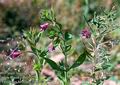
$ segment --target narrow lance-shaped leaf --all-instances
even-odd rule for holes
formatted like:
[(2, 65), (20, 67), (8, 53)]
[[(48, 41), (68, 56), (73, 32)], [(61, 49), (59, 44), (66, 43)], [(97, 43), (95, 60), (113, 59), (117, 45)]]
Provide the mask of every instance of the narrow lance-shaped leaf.
[(60, 43), (60, 39), (58, 38), (57, 37), (54, 41), (54, 45), (56, 48), (59, 44)]
[(65, 50), (66, 52), (70, 50), (71, 49), (71, 45), (67, 45), (66, 47), (65, 45)]
[(57, 63), (52, 60), (48, 58), (45, 58), (44, 56), (44, 58), (49, 65), (50, 65), (53, 70), (57, 70), (62, 71), (62, 69), (60, 69), (60, 68), (57, 64)]
[(68, 40), (72, 39), (72, 34), (68, 33), (70, 32), (65, 32), (65, 40)]
[(38, 33), (36, 37), (35, 35), (35, 43), (38, 43), (39, 39), (40, 41), (41, 33)]
[(46, 57), (47, 51), (43, 51), (39, 54), (41, 55), (39, 56), (44, 58), (45, 55)]
[(87, 52), (85, 50), (85, 52), (81, 54), (78, 58), (70, 68), (71, 70), (71, 68), (75, 68), (82, 64), (85, 60), (86, 58)]
[(59, 22), (55, 21), (57, 26), (60, 28), (58, 29), (62, 29), (62, 26)]

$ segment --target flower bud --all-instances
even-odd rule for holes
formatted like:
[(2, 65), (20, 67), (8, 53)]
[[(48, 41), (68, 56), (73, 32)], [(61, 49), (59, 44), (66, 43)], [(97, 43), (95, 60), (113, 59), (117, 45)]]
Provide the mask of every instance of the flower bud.
[(40, 27), (41, 30), (44, 31), (48, 28), (49, 23), (46, 22), (46, 23), (41, 24)]
[(48, 49), (49, 52), (51, 52), (55, 50), (55, 48), (53, 44), (51, 44), (53, 43), (49, 44)]
[(91, 33), (89, 29), (87, 28), (86, 28), (82, 30), (81, 34), (83, 38), (90, 38), (91, 37)]
[(16, 51), (11, 53), (11, 58), (13, 58), (13, 59), (18, 57), (19, 55), (20, 57), (21, 52), (20, 51)]

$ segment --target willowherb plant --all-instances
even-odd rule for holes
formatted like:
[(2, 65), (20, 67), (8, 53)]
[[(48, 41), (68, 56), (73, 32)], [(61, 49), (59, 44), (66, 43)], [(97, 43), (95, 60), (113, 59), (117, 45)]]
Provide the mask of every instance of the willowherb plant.
[[(85, 61), (86, 57), (86, 56), (90, 56), (90, 55), (85, 48), (84, 50), (83, 48), (84, 51), (72, 65), (69, 65), (68, 62), (68, 56), (72, 46), (70, 46), (72, 45), (68, 42), (72, 40), (72, 34), (68, 32), (63, 32), (62, 27), (62, 25), (56, 20), (54, 12), (51, 10), (43, 10), (41, 14), (41, 21), (43, 22), (47, 22), (51, 23), (52, 27), (50, 29), (48, 33), (49, 37), (49, 38), (53, 40), (53, 46), (59, 46), (61, 50), (64, 55), (64, 60), (58, 63), (57, 63), (50, 59), (45, 57), (42, 58), (46, 60), (46, 61), (51, 67), (55, 72), (57, 76), (61, 82), (62, 85), (70, 85), (70, 79), (68, 73), (71, 69), (78, 67), (80, 65)], [(84, 30), (82, 34), (82, 36), (86, 36), (84, 37), (89, 38), (91, 34), (90, 33), (88, 30)], [(53, 47), (49, 49), (49, 50), (53, 49), (52, 50), (56, 49)]]

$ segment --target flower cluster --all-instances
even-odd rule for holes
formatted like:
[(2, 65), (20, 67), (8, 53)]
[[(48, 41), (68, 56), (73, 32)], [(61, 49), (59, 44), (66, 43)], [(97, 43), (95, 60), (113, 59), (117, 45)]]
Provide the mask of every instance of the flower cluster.
[(91, 33), (89, 29), (87, 28), (86, 28), (82, 30), (81, 34), (83, 38), (90, 38), (91, 37)]

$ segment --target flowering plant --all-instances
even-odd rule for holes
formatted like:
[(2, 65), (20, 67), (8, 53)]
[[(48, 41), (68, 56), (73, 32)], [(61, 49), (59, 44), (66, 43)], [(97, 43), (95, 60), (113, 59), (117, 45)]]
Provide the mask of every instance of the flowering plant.
[[(54, 14), (52, 10), (43, 10), (41, 13), (41, 18), (42, 24), (40, 26), (40, 31), (36, 29), (30, 29), (32, 30), (28, 32), (24, 32), (25, 39), (27, 40), (29, 44), (32, 51), (32, 53), (34, 53), (37, 58), (34, 63), (34, 68), (37, 74), (37, 81), (42, 82), (40, 76), (41, 78), (40, 74), (42, 69), (45, 64), (46, 61), (55, 72), (57, 76), (60, 80), (63, 85), (69, 85), (70, 83), (70, 81), (68, 73), (71, 69), (75, 68), (82, 64), (86, 58), (86, 56), (89, 56), (89, 54), (85, 48), (84, 51), (72, 65), (69, 65), (68, 62), (68, 56), (72, 46), (71, 45), (69, 42), (71, 41), (73, 36), (69, 32), (65, 32), (65, 34), (62, 30), (62, 25), (56, 21), (55, 15)], [(62, 62), (56, 63), (56, 62), (52, 60), (47, 57), (48, 56), (48, 52), (50, 52), (54, 51), (56, 47), (60, 47), (61, 50), (64, 55), (64, 60), (60, 61)], [(39, 40), (42, 35), (46, 30), (48, 33), (48, 35), (47, 35), (52, 41), (45, 50), (39, 49), (36, 47), (38, 42), (39, 42)], [(86, 34), (84, 34), (88, 32), (84, 32), (83, 34), (82, 32), (82, 36), (86, 36), (84, 37), (88, 38), (90, 37), (90, 33)]]
[[(50, 10), (42, 10), (40, 13), (40, 26), (33, 28), (31, 27), (29, 31), (24, 31), (24, 41), (25, 39), (31, 50), (30, 53), (34, 54), (33, 65), (33, 67), (36, 73), (36, 82), (40, 83), (38, 84), (43, 84), (44, 80), (45, 81), (47, 80), (41, 75), (42, 70), (46, 63), (52, 68), (60, 81), (62, 85), (70, 85), (70, 77), (69, 73), (76, 68), (83, 64), (86, 59), (91, 62), (92, 66), (92, 71), (90, 77), (91, 75), (92, 81), (92, 85), (98, 84), (96, 85), (102, 84), (104, 80), (107, 80), (110, 76), (110, 72), (106, 73), (107, 71), (111, 71), (113, 66), (109, 63), (111, 63), (111, 54), (109, 53), (109, 49), (107, 48), (106, 43), (110, 43), (108, 42), (112, 40), (104, 41), (104, 40), (107, 34), (111, 32), (116, 29), (108, 29), (108, 22), (112, 24), (111, 27), (114, 26), (114, 28), (119, 27), (118, 25), (115, 25), (113, 21), (112, 21), (114, 17), (109, 15), (104, 15), (105, 19), (101, 18), (103, 16), (95, 16), (89, 23), (87, 20), (85, 16), (84, 17), (88, 25), (88, 27), (86, 27), (82, 30), (81, 30), (79, 38), (80, 42), (82, 42), (83, 47), (81, 52), (80, 53), (80, 54), (74, 62), (69, 64), (69, 58), (71, 51), (73, 48), (72, 44), (71, 43), (74, 37), (71, 33), (67, 31), (63, 31), (62, 26), (57, 20), (55, 14), (53, 10), (52, 9)], [(53, 52), (57, 49), (59, 49), (60, 53), (61, 51), (65, 58), (58, 63), (57, 63), (49, 58), (51, 52)], [(12, 51), (10, 55), (12, 59), (16, 58), (22, 54), (22, 52), (20, 51)], [(47, 41), (47, 46), (40, 46), (38, 45), (41, 40), (42, 42), (42, 37), (45, 37), (46, 39), (46, 35), (48, 39), (49, 38), (50, 41)], [(94, 29), (91, 27), (93, 26), (97, 27)], [(112, 19), (108, 19), (108, 16), (110, 18)]]

